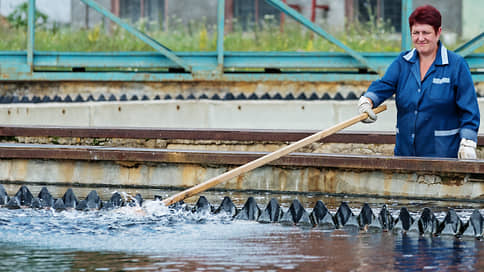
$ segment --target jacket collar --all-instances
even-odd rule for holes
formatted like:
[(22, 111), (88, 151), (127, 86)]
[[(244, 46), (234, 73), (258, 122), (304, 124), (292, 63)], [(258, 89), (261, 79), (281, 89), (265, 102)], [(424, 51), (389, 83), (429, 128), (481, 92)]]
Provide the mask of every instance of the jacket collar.
[[(435, 65), (447, 65), (449, 64), (448, 57), (448, 51), (446, 47), (439, 41), (438, 42), (438, 48), (436, 57), (435, 61)], [(418, 53), (414, 47), (412, 50), (406, 52), (403, 56), (404, 59), (408, 62), (409, 62), (413, 64), (417, 62), (418, 58)]]

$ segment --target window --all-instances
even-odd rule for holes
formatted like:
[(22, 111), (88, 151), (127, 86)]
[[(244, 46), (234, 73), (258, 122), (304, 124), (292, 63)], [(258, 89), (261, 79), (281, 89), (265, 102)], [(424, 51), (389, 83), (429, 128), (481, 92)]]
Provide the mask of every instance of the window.
[(137, 22), (141, 18), (147, 18), (150, 22), (154, 21), (159, 22), (163, 19), (164, 15), (164, 0), (119, 0), (119, 15), (121, 18), (130, 20), (132, 22)]
[(266, 15), (273, 15), (273, 21), (279, 23), (280, 21), (280, 11), (269, 4), (263, 0), (234, 0), (233, 7), (233, 16), (242, 26), (245, 29), (249, 27), (254, 27), (255, 23), (263, 21)]
[(356, 2), (355, 8), (357, 9), (356, 13), (359, 22), (368, 22), (371, 16), (375, 16), (375, 18), (381, 18), (385, 22), (389, 22), (392, 27), (394, 27), (395, 31), (400, 32), (401, 30), (401, 0), (355, 0)]

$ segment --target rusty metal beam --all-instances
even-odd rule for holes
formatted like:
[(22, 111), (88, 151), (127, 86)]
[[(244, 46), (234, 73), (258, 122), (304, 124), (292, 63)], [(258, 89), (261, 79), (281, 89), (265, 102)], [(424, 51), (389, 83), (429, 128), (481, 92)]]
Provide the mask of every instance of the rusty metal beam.
[[(116, 148), (81, 146), (41, 145), (15, 144), (0, 144), (0, 159), (37, 159), (60, 160), (107, 161), (127, 161), (144, 163), (148, 162), (159, 163), (205, 164), (234, 165), (241, 165), (267, 154), (266, 152), (233, 152), (178, 150), (130, 148)], [(400, 172), (415, 172), (443, 174), (484, 174), (484, 161), (480, 160), (472, 161), (460, 161), (456, 159), (404, 157), (380, 156), (349, 155), (304, 153), (292, 153), (282, 158), (277, 160), (270, 164), (275, 166), (296, 167), (336, 168)]]
[[(260, 141), (283, 142), (290, 142), (297, 141), (301, 139), (317, 132), (316, 130), (275, 130), (253, 129), (185, 129), (184, 128), (174, 129), (134, 128), (106, 128), (100, 127), (96, 128), (78, 127), (36, 126), (11, 126), (5, 125), (0, 127), (0, 136), (49, 137), (69, 137), (92, 138), (117, 138), (140, 139), (157, 139), (204, 140), (235, 141)], [(389, 132), (347, 131), (349, 132), (341, 132), (323, 139), (320, 141), (327, 143), (350, 143), (373, 144), (395, 144), (395, 133)], [(484, 135), (479, 135), (478, 140), (478, 145), (484, 145)]]
[[(93, 128), (71, 127), (19, 126), (0, 126), (0, 136), (62, 137), (101, 138), (119, 138), (142, 139), (170, 139), (193, 140), (248, 141), (264, 141), (287, 142), (297, 141), (301, 139), (317, 132), (318, 131), (298, 130), (272, 130), (250, 129), (166, 129), (140, 128)], [(345, 132), (330, 136), (322, 140), (322, 142), (347, 143), (393, 144), (395, 141), (395, 135), (391, 132)]]

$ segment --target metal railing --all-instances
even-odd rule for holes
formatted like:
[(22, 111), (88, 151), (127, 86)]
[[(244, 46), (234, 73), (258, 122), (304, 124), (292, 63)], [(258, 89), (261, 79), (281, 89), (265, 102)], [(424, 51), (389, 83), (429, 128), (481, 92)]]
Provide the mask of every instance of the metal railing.
[[(35, 50), (35, 0), (29, 0), (27, 51), (0, 51), (0, 81), (64, 81), (68, 80), (85, 81), (195, 81), (199, 80), (236, 81), (369, 81), (376, 80), (399, 53), (371, 53), (359, 52), (347, 46), (319, 26), (296, 11), (280, 0), (265, 0), (270, 4), (311, 31), (345, 51), (340, 53), (336, 52), (232, 52), (224, 50), (224, 16), (225, 0), (217, 0), (217, 45), (216, 52), (174, 52), (164, 45), (119, 18), (93, 0), (80, 0), (154, 49), (157, 52), (44, 52)], [(472, 52), (484, 44), (484, 31), (476, 37), (457, 48), (456, 52), (465, 57), (473, 73), (473, 79), (477, 82), (484, 82), (484, 54)], [(402, 35), (401, 46), (402, 50), (411, 48), (408, 25), (406, 21), (411, 11), (412, 0), (402, 0)], [(79, 68), (86, 72), (45, 70), (46, 67), (55, 68)], [(125, 71), (130, 68), (145, 68), (145, 71)], [(250, 72), (251, 69), (266, 69), (265, 72)], [(86, 68), (102, 68), (97, 71), (86, 71)], [(154, 69), (166, 69), (162, 71), (151, 71)]]

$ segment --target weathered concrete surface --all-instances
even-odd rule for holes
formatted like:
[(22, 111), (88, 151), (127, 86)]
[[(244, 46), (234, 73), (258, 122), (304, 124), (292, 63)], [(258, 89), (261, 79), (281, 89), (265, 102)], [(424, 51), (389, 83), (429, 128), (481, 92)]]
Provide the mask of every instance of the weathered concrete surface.
[(201, 81), (197, 82), (101, 82), (15, 82), (2, 82), (0, 89), (0, 95), (35, 96), (49, 96), (58, 95), (62, 97), (69, 95), (73, 98), (79, 94), (86, 98), (91, 94), (96, 98), (102, 94), (107, 98), (112, 94), (119, 97), (125, 93), (129, 98), (136, 94), (140, 99), (144, 94), (153, 99), (157, 94), (162, 98), (167, 94), (174, 98), (180, 94), (186, 97), (192, 93), (196, 98), (203, 94), (211, 97), (217, 93), (222, 98), (229, 92), (236, 96), (241, 93), (247, 96), (254, 94), (261, 96), (266, 93), (273, 95), (277, 93), (284, 97), (290, 93), (296, 97), (303, 92), (309, 97), (313, 92), (321, 96), (327, 92), (332, 98), (338, 92), (345, 97), (351, 92), (355, 93), (357, 96), (364, 92), (371, 82), (347, 82), (343, 83), (331, 82), (229, 82), (222, 82)]
[[(1, 124), (24, 125), (100, 126), (111, 126), (185, 128), (238, 128), (291, 129), (319, 129), (326, 128), (356, 115), (356, 100), (295, 100), (291, 101), (281, 100), (151, 100), (146, 101), (112, 102), (59, 103), (23, 104), (8, 104), (0, 105), (0, 120)], [(159, 82), (155, 83), (117, 82), (108, 82), (100, 84), (96, 82), (44, 82), (2, 83), (0, 87), (0, 95), (13, 96), (51, 96), (58, 95), (62, 97), (70, 94), (73, 99), (80, 94), (86, 99), (90, 94), (97, 98), (102, 94), (107, 98), (112, 94), (119, 98), (123, 94), (127, 95), (128, 99), (135, 95), (139, 98), (145, 95), (152, 99), (157, 95), (162, 98), (168, 94), (173, 98), (180, 94), (186, 97), (191, 94), (197, 97), (204, 94), (210, 97), (216, 94), (223, 98), (228, 92), (236, 96), (243, 92), (247, 97), (254, 93), (260, 96), (267, 93), (272, 96), (278, 93), (283, 97), (291, 93), (296, 97), (303, 92), (308, 98), (313, 92), (320, 96), (326, 93), (333, 97), (338, 93), (345, 97), (352, 92), (359, 97), (366, 89), (370, 82), (236, 82)], [(389, 111), (383, 113), (375, 124), (369, 125), (358, 124), (350, 128), (355, 130), (382, 131), (395, 131), (395, 114), (394, 101), (388, 100)], [(484, 96), (484, 83), (475, 83), (477, 92)], [(484, 106), (484, 100), (479, 98), (479, 105)]]
[[(381, 171), (356, 171), (337, 168), (291, 167), (290, 168), (266, 166), (254, 170), (217, 186), (223, 189), (254, 190), (357, 194), (364, 194), (384, 196), (428, 197), (433, 198), (480, 199), (484, 196), (484, 182), (470, 180), (465, 175), (449, 176), (442, 176), (413, 173), (396, 173)], [(111, 162), (103, 161), (44, 160), (2, 159), (0, 163), (0, 180), (7, 181), (54, 184), (59, 183), (67, 186), (76, 184), (104, 186), (109, 185), (119, 185), (142, 186), (154, 188), (161, 187), (190, 187), (230, 170), (230, 167), (223, 166), (188, 164)]]
[[(5, 143), (44, 144), (76, 145), (87, 146), (121, 147), (140, 148), (152, 148), (178, 150), (194, 150), (217, 151), (242, 151), (265, 152), (272, 152), (291, 144), (287, 142), (270, 141), (272, 142), (246, 141), (201, 140), (181, 140), (171, 139), (167, 140), (159, 139), (142, 139), (108, 138), (90, 138), (68, 137), (29, 137), (17, 136), (11, 137), (0, 138), (0, 142)], [(353, 143), (349, 144), (343, 143), (325, 143), (317, 142), (309, 145), (298, 150), (298, 152), (313, 153), (361, 154), (366, 155), (393, 155), (394, 144), (371, 144)]]
[[(243, 128), (252, 129), (297, 129), (322, 130), (354, 117), (357, 113), (357, 102), (353, 100), (340, 101), (328, 100), (309, 101), (255, 100), (222, 101), (208, 100), (155, 100), (151, 101), (63, 103), (20, 104), (0, 104), (0, 123), (7, 125), (81, 126), (86, 127), (143, 127), (166, 128), (228, 128), (239, 129)], [(396, 117), (396, 111), (394, 101), (390, 99), (387, 103), (388, 110), (380, 114), (377, 122), (370, 124), (359, 123), (346, 129), (356, 131), (395, 131)], [(484, 98), (479, 98), (479, 107), (484, 110)], [(482, 125), (479, 132), (484, 132)]]
[[(9, 138), (0, 138), (1, 143), (47, 144), (74, 145), (93, 146), (116, 147), (145, 148), (152, 148), (176, 150), (224, 151), (240, 151), (263, 152), (273, 152), (290, 144), (291, 143), (283, 142), (227, 141), (213, 140), (215, 141), (203, 140), (173, 140), (151, 139), (90, 138), (48, 137), (11, 137)], [(391, 156), (394, 152), (394, 144), (335, 143), (313, 143), (298, 150), (297, 152), (312, 153), (356, 154), (365, 155), (378, 155)], [(477, 159), (484, 159), (484, 146), (477, 146)]]
[[(91, 94), (96, 98), (103, 94), (107, 99), (112, 93), (118, 98), (125, 93), (129, 98), (135, 94), (140, 98), (145, 95), (152, 99), (158, 94), (162, 99), (167, 94), (174, 98), (180, 94), (186, 97), (192, 93), (196, 98), (203, 94), (211, 97), (217, 93), (222, 98), (229, 92), (236, 96), (241, 93), (248, 96), (254, 93), (259, 96), (267, 93), (272, 96), (278, 93), (284, 97), (289, 94), (291, 94), (296, 97), (303, 92), (308, 98), (313, 92), (319, 95), (320, 97), (326, 93), (331, 97), (339, 93), (345, 98), (351, 91), (358, 96), (365, 92), (371, 82), (360, 81), (356, 82), (280, 82), (263, 81), (259, 82), (215, 82), (209, 81), (187, 82), (98, 82), (3, 82), (0, 86), (0, 95), (35, 96), (43, 97), (44, 95), (51, 96), (58, 95), (62, 97), (69, 95), (73, 98), (79, 94), (86, 98)], [(484, 82), (475, 82), (475, 88), (478, 93), (484, 96)]]
[[(167, 128), (249, 128), (272, 129), (324, 129), (353, 117), (357, 114), (356, 101), (295, 101), (253, 100), (231, 101), (197, 100), (155, 100), (153, 101), (65, 103), (21, 104), (6, 104), (0, 105), (0, 123), (7, 125), (40, 125), (63, 126), (106, 127), (144, 127)], [(389, 109), (380, 116), (379, 121), (372, 125), (358, 124), (350, 128), (355, 130), (394, 131), (394, 121), (395, 111), (393, 103), (389, 101)]]

